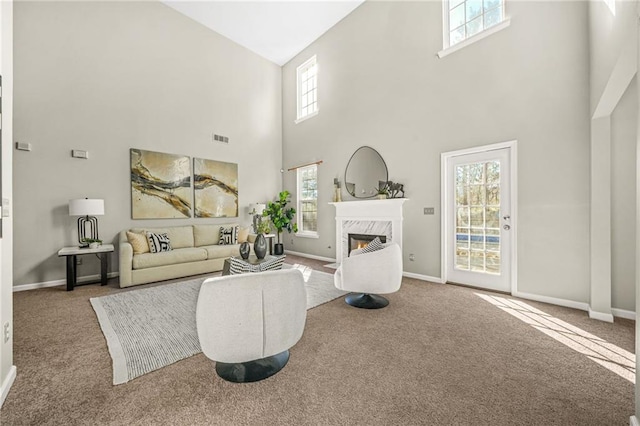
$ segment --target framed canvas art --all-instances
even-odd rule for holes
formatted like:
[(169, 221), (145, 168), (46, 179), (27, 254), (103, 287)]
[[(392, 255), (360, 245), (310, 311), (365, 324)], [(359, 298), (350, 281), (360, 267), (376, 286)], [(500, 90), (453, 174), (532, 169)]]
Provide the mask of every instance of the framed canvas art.
[(191, 175), (190, 158), (186, 156), (136, 149), (130, 149), (131, 179), (132, 219), (141, 219), (186, 218), (191, 217)]
[(230, 163), (206, 159), (194, 158), (194, 197), (195, 217), (201, 218), (224, 217), (238, 217), (238, 167), (237, 163)]

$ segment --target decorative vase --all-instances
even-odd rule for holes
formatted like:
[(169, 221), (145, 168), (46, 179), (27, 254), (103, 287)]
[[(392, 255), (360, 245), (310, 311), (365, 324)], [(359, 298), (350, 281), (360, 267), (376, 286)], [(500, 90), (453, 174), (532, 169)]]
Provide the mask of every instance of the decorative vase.
[(241, 243), (239, 250), (241, 258), (247, 260), (250, 254), (250, 245), (249, 243), (245, 241), (246, 242)]
[(378, 199), (383, 200), (387, 199), (387, 195), (385, 194), (378, 194)]
[(259, 233), (256, 238), (255, 242), (254, 243), (254, 252), (256, 256), (258, 259), (262, 259), (265, 257), (267, 250), (267, 243), (266, 239), (262, 233)]
[(284, 254), (284, 248), (282, 243), (276, 243), (274, 246), (274, 255), (278, 255), (279, 256)]
[(98, 248), (100, 244), (97, 242), (93, 242), (89, 244), (89, 248), (92, 249), (96, 249)]

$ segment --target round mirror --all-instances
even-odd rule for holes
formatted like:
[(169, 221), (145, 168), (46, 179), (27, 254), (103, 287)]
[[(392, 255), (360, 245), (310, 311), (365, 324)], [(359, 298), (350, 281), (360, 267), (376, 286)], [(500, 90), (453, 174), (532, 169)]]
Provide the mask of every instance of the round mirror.
[(376, 196), (378, 188), (385, 186), (388, 179), (388, 172), (386, 164), (378, 152), (373, 148), (366, 146), (362, 146), (354, 152), (347, 166), (345, 173), (345, 187), (349, 194), (357, 198), (370, 198)]

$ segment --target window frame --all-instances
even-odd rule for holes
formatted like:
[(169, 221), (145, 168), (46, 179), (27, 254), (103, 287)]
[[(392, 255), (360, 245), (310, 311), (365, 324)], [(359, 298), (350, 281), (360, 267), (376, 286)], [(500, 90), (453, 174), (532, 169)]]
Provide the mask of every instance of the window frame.
[(318, 164), (312, 164), (307, 166), (296, 168), (296, 185), (297, 189), (296, 206), (296, 218), (299, 231), (295, 235), (299, 237), (312, 238), (319, 238), (319, 234), (317, 230), (315, 231), (305, 230), (304, 226), (302, 205), (303, 201), (311, 200), (312, 199), (302, 197), (302, 178), (304, 170), (315, 169), (316, 193), (315, 201), (316, 203), (316, 227), (317, 229), (318, 217)]
[[(317, 115), (319, 110), (318, 93), (318, 82), (319, 68), (317, 60), (317, 55), (314, 55), (296, 68), (296, 118), (295, 123), (297, 124), (301, 122)], [(301, 105), (302, 101), (302, 80), (301, 82), (302, 72), (314, 66), (316, 67), (315, 82), (316, 83), (315, 92), (316, 97), (315, 104), (315, 111), (302, 116), (302, 112), (303, 106)]]
[[(443, 49), (437, 53), (438, 58), (442, 58), (491, 35), (510, 26), (510, 19), (507, 14), (507, 0), (501, 0), (502, 14), (502, 21), (488, 28), (485, 28), (472, 36), (468, 37), (453, 45), (450, 44), (450, 24), (449, 7), (451, 0), (442, 0), (442, 11), (443, 15), (442, 19), (443, 25)], [(466, 19), (463, 25), (467, 24)]]

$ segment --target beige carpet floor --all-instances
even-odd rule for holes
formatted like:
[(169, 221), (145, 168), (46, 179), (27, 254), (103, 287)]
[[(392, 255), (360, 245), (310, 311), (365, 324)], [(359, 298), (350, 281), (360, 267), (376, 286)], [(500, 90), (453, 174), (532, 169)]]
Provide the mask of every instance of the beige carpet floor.
[[(341, 298), (309, 311), (304, 336), (292, 350), (290, 362), (280, 373), (264, 381), (251, 384), (231, 384), (216, 377), (213, 362), (200, 354), (115, 387), (112, 383), (111, 358), (88, 298), (121, 291), (115, 281), (104, 288), (93, 284), (68, 293), (61, 287), (14, 293), (15, 330), (14, 361), (19, 374), (0, 413), (1, 425), (154, 425), (158, 424), (187, 425), (276, 425), (426, 424), (521, 425), (626, 425), (633, 410), (633, 384), (478, 297), (474, 289), (405, 279), (400, 292), (389, 295), (390, 307), (369, 312), (347, 306)], [(533, 306), (633, 353), (635, 322), (622, 320), (609, 324), (588, 319), (585, 312), (526, 301)], [(288, 255), (288, 263), (296, 261), (330, 273), (321, 263)]]

